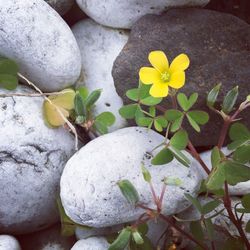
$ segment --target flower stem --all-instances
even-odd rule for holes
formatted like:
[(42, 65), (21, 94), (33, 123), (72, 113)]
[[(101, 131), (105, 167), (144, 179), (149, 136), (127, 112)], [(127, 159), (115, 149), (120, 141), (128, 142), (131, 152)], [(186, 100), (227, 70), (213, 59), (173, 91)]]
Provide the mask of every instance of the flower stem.
[(200, 242), (197, 240), (191, 235), (185, 231), (180, 227), (176, 225), (176, 224), (172, 222), (172, 220), (162, 214), (158, 215), (165, 221), (178, 231), (183, 235), (187, 237), (190, 240), (194, 242), (203, 249), (208, 250), (208, 248)]
[(189, 150), (190, 149), (192, 155), (200, 164), (204, 170), (208, 175), (210, 174), (210, 170), (209, 169), (202, 159), (201, 158), (199, 154), (196, 150), (194, 146), (193, 145), (189, 139), (188, 146)]

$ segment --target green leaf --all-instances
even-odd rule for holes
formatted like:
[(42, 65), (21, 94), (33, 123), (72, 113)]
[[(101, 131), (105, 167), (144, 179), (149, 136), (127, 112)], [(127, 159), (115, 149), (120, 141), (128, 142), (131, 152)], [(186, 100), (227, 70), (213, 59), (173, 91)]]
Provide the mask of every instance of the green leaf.
[(187, 96), (183, 93), (179, 93), (177, 96), (177, 100), (179, 104), (184, 111), (188, 111), (195, 103), (197, 101), (198, 95), (197, 93), (193, 93), (188, 100)]
[(250, 132), (246, 126), (243, 124), (238, 122), (233, 124), (232, 124), (229, 131), (229, 136), (232, 141), (242, 140), (246, 140), (250, 139)]
[(238, 162), (243, 164), (246, 163), (250, 162), (250, 145), (244, 145), (240, 147), (239, 147), (234, 151), (233, 155), (233, 159)]
[(108, 130), (107, 125), (97, 120), (95, 120), (93, 127), (93, 128), (101, 134), (107, 134), (108, 132)]
[(143, 167), (141, 167), (144, 180), (147, 182), (151, 182), (151, 175), (149, 171), (148, 171), (144, 165), (141, 166)]
[(182, 117), (183, 115), (183, 113), (181, 111), (173, 109), (170, 109), (165, 112), (165, 116), (168, 121), (172, 122)]
[(244, 182), (250, 180), (250, 167), (248, 167), (242, 164), (240, 164), (236, 162), (230, 161), (226, 161), (224, 165), (225, 173), (225, 178), (228, 183), (229, 184), (234, 186), (235, 185), (241, 182)]
[(98, 90), (95, 90), (92, 92), (90, 94), (87, 98), (85, 102), (85, 104), (88, 109), (94, 105), (99, 98), (101, 94), (102, 90), (100, 89), (96, 89)]
[(102, 113), (97, 116), (96, 116), (95, 120), (102, 123), (103, 124), (107, 126), (112, 126), (115, 122), (115, 116), (110, 112), (104, 112)]
[(214, 238), (214, 226), (211, 219), (207, 218), (209, 219), (205, 219), (204, 222), (207, 232), (208, 238), (211, 240), (215, 239)]
[(142, 236), (145, 236), (148, 232), (148, 227), (147, 223), (142, 223), (144, 224), (139, 224), (137, 228), (137, 232), (138, 230)]
[(152, 160), (151, 163), (154, 165), (161, 165), (166, 164), (172, 161), (173, 159), (173, 155), (170, 150), (166, 147), (164, 148), (157, 154), (156, 155)]
[(0, 58), (0, 74), (4, 74), (13, 75), (13, 76), (17, 75), (18, 71), (18, 66), (15, 61), (5, 58)]
[(163, 128), (160, 123), (159, 124), (157, 120), (154, 120), (154, 126), (155, 128), (158, 132), (162, 132), (163, 130)]
[(211, 159), (212, 167), (213, 169), (217, 167), (221, 160), (221, 154), (219, 149), (217, 146), (213, 148), (211, 154)]
[(0, 87), (2, 87), (8, 90), (12, 90), (16, 88), (18, 84), (18, 80), (16, 76), (11, 75), (7, 74), (0, 74)]
[(123, 118), (128, 119), (133, 119), (135, 116), (135, 114), (138, 108), (138, 104), (128, 104), (130, 105), (126, 105), (120, 108), (119, 113)]
[(140, 106), (138, 104), (138, 107), (135, 113), (135, 121), (138, 126), (139, 126), (139, 119), (143, 117), (145, 117), (145, 116)]
[(168, 124), (168, 122), (164, 116), (158, 116), (154, 119), (164, 128), (166, 128)]
[(190, 224), (190, 230), (192, 234), (195, 238), (196, 239), (199, 241), (203, 241), (204, 237), (203, 229), (201, 225), (201, 222), (199, 221), (192, 221)]
[(208, 190), (217, 190), (221, 189), (224, 183), (225, 179), (225, 175), (224, 162), (223, 162), (219, 164), (213, 169), (208, 177), (206, 185)]
[(153, 118), (147, 117), (140, 117), (137, 122), (137, 125), (140, 126), (145, 127), (149, 127), (151, 124), (152, 126)]
[(247, 233), (250, 233), (250, 220), (249, 220), (246, 225), (245, 229)]
[(171, 132), (175, 132), (180, 129), (183, 121), (184, 115), (181, 116), (181, 117), (177, 119), (172, 123), (171, 127), (170, 131), (171, 129)]
[(141, 245), (145, 242), (144, 241), (141, 235), (138, 231), (134, 231), (132, 234), (134, 240), (136, 244)]
[(86, 109), (84, 103), (84, 101), (79, 93), (78, 92), (75, 96), (74, 101), (74, 108), (77, 116), (86, 116)]
[(213, 200), (209, 202), (204, 205), (203, 205), (202, 209), (202, 213), (203, 215), (207, 214), (211, 212), (221, 204), (221, 201), (219, 200)]
[(136, 204), (139, 200), (139, 195), (136, 189), (133, 185), (129, 180), (122, 180), (118, 182), (118, 185), (122, 193), (129, 203), (136, 205)]
[(250, 138), (249, 140), (247, 139), (243, 139), (239, 140), (236, 140), (231, 143), (228, 145), (227, 146), (228, 149), (230, 150), (234, 150), (241, 146), (244, 146), (242, 145), (250, 143)]
[(156, 115), (156, 108), (154, 106), (150, 106), (152, 107), (149, 107), (149, 112), (152, 117), (155, 117)]
[(194, 197), (187, 193), (184, 194), (185, 196), (192, 204), (201, 214), (203, 213), (203, 209), (198, 199)]
[(137, 101), (139, 100), (139, 89), (137, 88), (133, 88), (135, 89), (129, 89), (126, 93), (126, 95), (130, 100)]
[(153, 106), (159, 104), (162, 100), (162, 98), (157, 98), (150, 96), (149, 96), (145, 98), (140, 100), (140, 103), (147, 106)]
[(194, 120), (197, 124), (202, 125), (206, 124), (208, 122), (209, 118), (208, 114), (206, 112), (202, 111), (189, 111), (188, 114), (188, 116), (192, 118), (192, 120)]
[(83, 86), (79, 87), (76, 91), (82, 98), (83, 101), (86, 101), (87, 98), (89, 93), (87, 87)]
[(146, 85), (140, 82), (139, 83), (139, 98), (140, 100), (145, 98), (149, 96), (150, 96), (149, 91), (151, 87), (151, 85)]
[(188, 158), (178, 149), (172, 146), (172, 145), (168, 147), (170, 148), (169, 149), (177, 160), (184, 165), (184, 166), (189, 167), (190, 162)]
[(182, 184), (182, 180), (178, 178), (172, 177), (165, 177), (163, 181), (166, 185), (175, 186), (180, 186)]
[(250, 193), (245, 195), (244, 195), (242, 199), (242, 206), (247, 209), (250, 209)]
[(192, 120), (194, 119), (190, 116), (189, 116), (188, 112), (186, 115), (190, 124), (194, 129), (195, 131), (200, 132), (200, 128), (198, 124), (197, 124), (195, 120)]
[(188, 143), (188, 135), (186, 131), (184, 130), (180, 130), (174, 134), (170, 141), (170, 145), (176, 148), (176, 149), (183, 150), (185, 149)]
[(131, 233), (131, 229), (127, 227), (128, 228), (124, 228), (120, 233), (116, 240), (112, 243), (108, 249), (109, 250), (122, 250), (126, 248), (130, 241), (132, 232)]
[(189, 107), (188, 99), (186, 95), (183, 93), (179, 93), (177, 96), (177, 100), (179, 104), (184, 111), (188, 111)]
[(231, 112), (232, 111), (237, 99), (238, 95), (238, 86), (235, 87), (231, 90), (228, 92), (223, 101), (222, 107), (222, 111), (227, 114)]
[(221, 84), (219, 84), (215, 86), (209, 93), (207, 97), (207, 106), (211, 108), (212, 107), (214, 107), (214, 105), (217, 99), (221, 86)]

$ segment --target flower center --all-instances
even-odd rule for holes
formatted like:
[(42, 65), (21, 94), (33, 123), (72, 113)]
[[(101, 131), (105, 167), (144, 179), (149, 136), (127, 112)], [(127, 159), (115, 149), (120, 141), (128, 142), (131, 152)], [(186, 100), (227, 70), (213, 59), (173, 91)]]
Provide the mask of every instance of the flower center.
[(169, 82), (170, 80), (170, 75), (167, 71), (161, 74), (161, 78), (163, 82)]

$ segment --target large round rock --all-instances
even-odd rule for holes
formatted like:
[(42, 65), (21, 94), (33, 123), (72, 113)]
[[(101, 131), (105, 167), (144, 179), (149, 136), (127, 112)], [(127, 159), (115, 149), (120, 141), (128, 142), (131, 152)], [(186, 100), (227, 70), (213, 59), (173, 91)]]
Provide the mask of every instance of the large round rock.
[[(45, 125), (42, 114), (42, 109), (43, 97), (7, 97), (5, 98), (0, 98), (0, 133), (1, 137), (0, 144), (0, 213), (0, 232), (18, 234), (32, 232), (44, 228), (58, 220), (58, 216), (56, 202), (60, 177), (65, 164), (68, 159), (74, 152), (74, 138), (66, 131), (62, 128), (56, 129), (50, 129)], [(18, 87), (17, 92), (22, 92), (30, 93), (30, 91), (23, 87)], [(12, 94), (14, 92), (0, 91), (0, 94), (7, 93)]]
[(154, 207), (149, 185), (144, 180), (141, 171), (141, 165), (144, 164), (151, 174), (153, 183), (157, 194), (160, 195), (162, 187), (162, 181), (164, 177), (172, 177), (179, 178), (182, 182), (181, 186), (168, 186), (163, 201), (163, 208), (162, 212), (167, 215), (175, 213), (184, 209), (189, 206), (189, 202), (185, 198), (183, 194), (187, 192), (194, 195), (199, 187), (199, 182), (200, 178), (196, 173), (196, 164), (191, 160), (191, 168), (185, 167), (175, 160), (166, 165), (156, 166), (152, 166), (150, 158), (153, 149), (164, 141), (164, 137), (154, 131), (144, 128), (132, 127), (121, 129), (107, 135), (102, 136), (90, 142), (71, 158), (67, 163), (61, 179), (61, 199), (66, 212), (69, 217), (77, 223), (95, 227), (103, 227), (127, 222), (135, 220), (143, 213), (143, 210), (128, 203), (121, 193), (117, 184), (120, 180), (127, 179), (131, 181), (137, 189), (142, 203), (147, 206)]
[(73, 84), (79, 78), (81, 67), (81, 63), (80, 52), (75, 39), (70, 29), (58, 13), (42, 0), (0, 0), (0, 55), (13, 59), (17, 62), (20, 67), (20, 72), (26, 76), (44, 91), (56, 91)]
[(89, 16), (97, 22), (104, 25), (116, 28), (124, 28), (126, 29), (131, 28), (135, 21), (146, 14), (151, 13), (158, 14), (162, 12), (166, 9), (173, 7), (182, 7), (199, 6), (203, 6), (209, 2), (209, 0), (145, 0), (109, 0), (103, 1), (95, 0), (77, 0), (79, 7)]
[[(113, 72), (114, 81), (118, 94), (123, 98), (124, 102), (129, 102), (125, 95), (127, 89), (137, 87), (139, 69), (143, 66), (149, 65), (148, 58), (149, 52), (153, 50), (164, 50), (170, 61), (180, 53), (186, 53), (189, 57), (191, 62), (189, 68), (186, 73), (186, 84), (184, 88), (180, 90), (188, 95), (194, 92), (198, 92), (199, 96), (197, 104), (194, 108), (208, 111), (210, 114), (210, 123), (202, 127), (202, 133), (195, 132), (189, 125), (185, 124), (185, 128), (189, 129), (189, 135), (195, 145), (200, 146), (217, 145), (218, 139), (222, 124), (222, 120), (220, 116), (208, 110), (206, 106), (206, 97), (208, 92), (218, 83), (222, 83), (221, 91), (216, 104), (219, 109), (221, 107), (217, 104), (222, 103), (223, 98), (230, 89), (237, 85), (239, 86), (239, 93), (238, 104), (245, 100), (247, 94), (250, 93), (250, 86), (249, 82), (250, 76), (249, 66), (250, 56), (250, 25), (234, 16), (209, 10), (191, 8), (189, 9), (181, 9), (169, 10), (167, 13), (160, 16), (152, 15), (148, 15), (140, 19), (132, 28), (128, 42), (124, 47), (114, 63)], [(239, 115), (250, 125), (250, 117), (246, 111)], [(166, 98), (162, 105), (167, 108), (171, 107), (171, 98)]]
[(101, 112), (108, 111), (113, 113), (116, 117), (116, 122), (110, 129), (113, 130), (126, 126), (126, 121), (119, 115), (118, 110), (123, 104), (122, 99), (118, 95), (115, 88), (113, 78), (111, 73), (114, 61), (124, 46), (128, 39), (128, 32), (121, 30), (117, 30), (105, 27), (102, 26), (89, 19), (78, 22), (72, 29), (80, 48), (82, 59), (82, 77), (78, 84), (83, 84), (91, 91), (98, 89), (102, 89), (102, 94), (95, 107), (95, 113), (100, 114)]

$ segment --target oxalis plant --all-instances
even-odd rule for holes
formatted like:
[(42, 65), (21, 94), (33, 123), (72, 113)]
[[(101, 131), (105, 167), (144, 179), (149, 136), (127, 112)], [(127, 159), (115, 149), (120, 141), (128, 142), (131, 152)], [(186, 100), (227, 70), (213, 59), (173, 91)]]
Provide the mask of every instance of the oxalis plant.
[(41, 96), (44, 98), (43, 109), (44, 122), (51, 128), (56, 128), (63, 126), (70, 131), (74, 133), (76, 140), (76, 149), (78, 149), (78, 138), (81, 137), (78, 131), (81, 128), (90, 135), (91, 138), (98, 136), (98, 135), (108, 133), (108, 127), (113, 125), (115, 121), (115, 116), (110, 112), (103, 112), (95, 116), (93, 110), (94, 112), (95, 105), (101, 95), (102, 90), (99, 89), (89, 92), (87, 88), (83, 86), (78, 88), (71, 87), (58, 92), (44, 93), (33, 83), (24, 76), (18, 72), (18, 66), (15, 61), (0, 56), (0, 87), (9, 90), (15, 90), (18, 85), (18, 77), (32, 87), (37, 93), (12, 93), (0, 94), (0, 97), (6, 97), (21, 96), (34, 97)]
[[(138, 87), (127, 90), (126, 95), (133, 103), (123, 106), (119, 111), (121, 116), (127, 119), (134, 119), (137, 125), (152, 128), (165, 135), (165, 140), (158, 146), (162, 148), (151, 160), (152, 165), (161, 165), (170, 163), (174, 158), (186, 167), (190, 166), (190, 161), (182, 151), (188, 151), (199, 163), (208, 176), (202, 183), (200, 191), (212, 200), (202, 205), (197, 198), (185, 193), (185, 196), (199, 212), (200, 218), (196, 220), (190, 221), (190, 230), (185, 230), (184, 223), (188, 222), (174, 216), (167, 216), (162, 213), (163, 199), (168, 185), (181, 185), (181, 180), (173, 177), (163, 177), (162, 182), (162, 191), (158, 195), (154, 189), (153, 182), (149, 171), (145, 166), (141, 166), (143, 179), (150, 185), (154, 207), (147, 207), (141, 202), (136, 188), (130, 180), (119, 180), (118, 185), (124, 197), (137, 208), (145, 209), (143, 214), (132, 224), (125, 227), (111, 244), (108, 250), (135, 249), (154, 249), (146, 235), (147, 231), (146, 225), (149, 221), (161, 220), (165, 221), (176, 236), (164, 243), (164, 249), (177, 249), (179, 240), (186, 239), (193, 242), (195, 246), (193, 249), (216, 249), (215, 236), (218, 231), (223, 233), (226, 240), (223, 250), (250, 249), (250, 243), (245, 233), (250, 232), (250, 220), (243, 229), (242, 223), (245, 214), (250, 212), (250, 193), (242, 197), (240, 202), (233, 206), (228, 189), (228, 185), (233, 185), (250, 180), (250, 169), (247, 165), (250, 161), (250, 132), (246, 126), (240, 122), (240, 113), (250, 106), (250, 94), (239, 106), (235, 107), (238, 94), (238, 86), (228, 91), (220, 107), (217, 101), (221, 86), (219, 83), (207, 94), (207, 106), (222, 118), (222, 127), (217, 144), (212, 150), (211, 157), (212, 167), (211, 171), (201, 158), (192, 143), (183, 125), (183, 121), (187, 120), (189, 124), (196, 132), (200, 132), (202, 126), (210, 120), (207, 112), (192, 109), (198, 98), (198, 94), (194, 93), (189, 96), (177, 91), (185, 85), (185, 71), (189, 66), (189, 59), (187, 55), (183, 54), (178, 55), (169, 66), (168, 60), (163, 51), (152, 51), (148, 57), (152, 67), (142, 67), (139, 72), (140, 81)], [(222, 213), (225, 213), (237, 230), (239, 236), (233, 235), (222, 225), (214, 225), (213, 220)], [(226, 147), (230, 150), (230, 154), (224, 154), (221, 149), (228, 133), (231, 141)], [(172, 107), (165, 107), (160, 105), (165, 97), (172, 99)]]
[[(162, 190), (158, 195), (154, 188), (154, 182), (148, 169), (144, 166), (140, 166), (142, 171), (142, 177), (150, 187), (155, 207), (147, 207), (140, 201), (138, 192), (130, 180), (120, 180), (117, 184), (127, 201), (137, 207), (144, 209), (144, 213), (133, 223), (126, 226), (120, 233), (109, 238), (111, 244), (108, 250), (137, 249), (154, 249), (150, 241), (147, 237), (147, 223), (151, 221), (164, 220), (174, 234), (164, 245), (164, 249), (177, 249), (179, 242), (184, 239), (191, 241), (195, 244), (194, 249), (216, 249), (215, 238), (217, 231), (222, 232), (225, 236), (225, 250), (233, 250), (250, 249), (250, 244), (245, 234), (250, 231), (250, 222), (243, 228), (242, 224), (245, 214), (250, 213), (250, 193), (242, 197), (240, 202), (233, 206), (228, 190), (228, 185), (233, 185), (250, 180), (250, 168), (246, 165), (250, 164), (250, 132), (246, 126), (240, 122), (240, 113), (250, 106), (250, 95), (237, 107), (238, 86), (228, 91), (220, 107), (217, 100), (222, 85), (218, 84), (207, 94), (207, 106), (222, 118), (222, 127), (217, 146), (213, 148), (211, 156), (212, 169), (210, 170), (193, 145), (183, 125), (185, 119), (196, 132), (200, 132), (202, 126), (208, 122), (209, 117), (206, 112), (192, 109), (198, 98), (197, 92), (189, 96), (177, 91), (185, 85), (185, 71), (189, 66), (189, 58), (184, 54), (177, 56), (170, 65), (165, 54), (161, 51), (154, 51), (149, 54), (149, 60), (153, 67), (142, 67), (139, 72), (140, 79), (138, 87), (127, 91), (126, 96), (133, 102), (120, 108), (120, 115), (126, 119), (134, 119), (137, 125), (152, 128), (165, 135), (165, 140), (157, 147), (162, 149), (151, 159), (152, 165), (162, 165), (171, 162), (174, 158), (186, 167), (190, 166), (190, 161), (183, 152), (188, 151), (199, 163), (208, 176), (201, 184), (200, 193), (210, 197), (211, 201), (202, 205), (197, 198), (187, 194), (185, 196), (199, 212), (200, 216), (198, 220), (190, 221), (190, 230), (185, 230), (184, 226), (186, 222), (175, 216), (167, 216), (162, 213), (164, 195), (169, 185), (181, 185), (181, 179), (167, 176), (162, 178)], [(18, 66), (14, 61), (0, 57), (0, 87), (10, 90), (17, 88), (19, 77), (38, 92), (36, 93), (11, 93), (0, 94), (0, 97), (17, 96), (40, 96), (44, 97), (43, 111), (46, 124), (52, 128), (63, 126), (75, 134), (76, 140), (76, 149), (79, 135), (78, 127), (95, 137), (108, 132), (108, 128), (116, 121), (114, 115), (109, 112), (104, 112), (98, 115), (93, 115), (93, 108), (101, 94), (101, 90), (96, 90), (90, 93), (85, 87), (76, 88), (68, 88), (59, 92), (49, 93), (44, 93), (33, 83), (24, 76), (18, 72)], [(65, 213), (59, 199), (58, 203), (61, 217), (63, 235), (70, 235), (74, 234), (76, 226), (87, 228), (83, 226), (75, 224)], [(225, 213), (237, 230), (239, 236), (233, 235), (222, 225), (214, 225), (213, 220), (222, 213)], [(228, 133), (232, 143), (226, 146), (231, 152), (225, 155), (221, 150)], [(165, 107), (160, 105), (165, 97), (172, 99), (172, 107)]]

